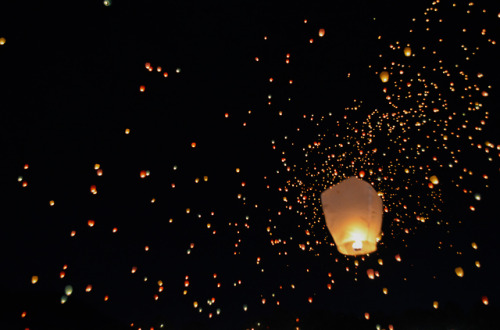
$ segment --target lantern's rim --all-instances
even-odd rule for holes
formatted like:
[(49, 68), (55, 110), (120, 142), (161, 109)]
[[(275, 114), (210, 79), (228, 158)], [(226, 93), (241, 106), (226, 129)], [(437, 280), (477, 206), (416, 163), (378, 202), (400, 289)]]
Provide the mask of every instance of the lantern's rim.
[(358, 250), (353, 249), (353, 244), (357, 241), (351, 240), (350, 241), (344, 242), (340, 244), (337, 244), (337, 248), (339, 252), (345, 255), (349, 255), (353, 256), (360, 255), (365, 255), (376, 251), (377, 250), (377, 246), (376, 242), (369, 241), (365, 240), (361, 241), (362, 243), (362, 248)]

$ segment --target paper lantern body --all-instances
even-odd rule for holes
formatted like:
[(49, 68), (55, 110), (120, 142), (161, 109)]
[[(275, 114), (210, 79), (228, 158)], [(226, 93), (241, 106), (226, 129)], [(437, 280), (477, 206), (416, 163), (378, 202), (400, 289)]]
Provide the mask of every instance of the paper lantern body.
[(379, 74), (380, 80), (384, 83), (385, 83), (389, 81), (389, 73), (387, 71), (383, 71)]
[(381, 232), (382, 222), (383, 204), (375, 189), (367, 182), (352, 176), (322, 192), (321, 197), (322, 206), (328, 228), (340, 253), (348, 255), (361, 255), (370, 253), (377, 250), (377, 239)]

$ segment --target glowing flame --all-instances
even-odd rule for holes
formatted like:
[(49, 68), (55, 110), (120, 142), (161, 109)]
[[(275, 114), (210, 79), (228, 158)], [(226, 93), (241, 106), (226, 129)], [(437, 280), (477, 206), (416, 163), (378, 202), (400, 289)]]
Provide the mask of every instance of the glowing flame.
[(355, 240), (352, 246), (355, 251), (359, 251), (362, 250), (363, 246), (363, 245), (362, 241), (360, 241), (356, 240), (356, 242)]

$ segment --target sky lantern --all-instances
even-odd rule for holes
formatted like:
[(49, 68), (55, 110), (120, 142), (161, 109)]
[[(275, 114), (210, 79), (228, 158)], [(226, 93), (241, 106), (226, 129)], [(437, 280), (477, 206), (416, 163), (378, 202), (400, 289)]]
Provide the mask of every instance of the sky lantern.
[(73, 287), (70, 285), (66, 285), (65, 288), (65, 293), (68, 297), (69, 296), (71, 295), (73, 291)]
[(323, 37), (325, 34), (325, 29), (321, 28), (318, 33), (319, 37)]
[(384, 83), (388, 82), (389, 78), (389, 73), (386, 71), (382, 71), (379, 75), (380, 78), (383, 83)]
[(482, 298), (482, 302), (484, 305), (488, 305), (489, 303), (488, 297), (487, 296), (483, 296)]
[(406, 57), (410, 57), (412, 53), (411, 50), (412, 49), (408, 46), (409, 47), (405, 47), (404, 50), (404, 54)]
[(4, 37), (0, 37), (0, 45), (4, 45), (6, 43), (6, 39)]
[(367, 182), (361, 179), (355, 177), (351, 177), (321, 192), (321, 201), (326, 221), (327, 226), (337, 246), (339, 252), (346, 255), (362, 255), (377, 251), (377, 239), (381, 232), (383, 207), (381, 198), (378, 195), (376, 190)]
[(455, 270), (456, 275), (459, 277), (463, 277), (464, 275), (464, 271), (462, 267), (456, 267)]
[(429, 179), (432, 184), (437, 185), (439, 182), (438, 178), (436, 177), (438, 176), (432, 175)]

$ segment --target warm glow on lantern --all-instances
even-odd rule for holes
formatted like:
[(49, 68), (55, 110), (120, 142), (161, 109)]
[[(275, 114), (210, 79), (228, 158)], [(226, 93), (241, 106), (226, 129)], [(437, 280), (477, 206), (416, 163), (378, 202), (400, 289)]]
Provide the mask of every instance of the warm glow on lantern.
[(456, 275), (459, 277), (463, 277), (464, 275), (464, 271), (462, 267), (456, 267), (455, 270)]
[(437, 185), (439, 182), (438, 178), (436, 178), (438, 177), (434, 175), (430, 177), (429, 180), (430, 180), (432, 184)]
[(370, 253), (376, 251), (377, 247), (377, 239), (380, 235), (382, 223), (382, 200), (378, 195), (376, 190), (367, 182), (355, 177), (351, 177), (324, 191), (321, 195), (321, 200), (327, 226), (337, 246), (338, 251), (343, 254), (350, 255), (361, 255)]
[(358, 240), (355, 240), (352, 245), (352, 247), (355, 251), (359, 251), (362, 250), (363, 246), (363, 245), (362, 241)]
[(386, 71), (382, 71), (379, 76), (382, 82), (384, 83), (388, 82), (389, 78), (389, 73)]
[(404, 54), (406, 57), (410, 57), (412, 52), (410, 47), (405, 47), (404, 50)]
[(325, 34), (325, 29), (321, 28), (318, 33), (319, 37), (323, 37)]

